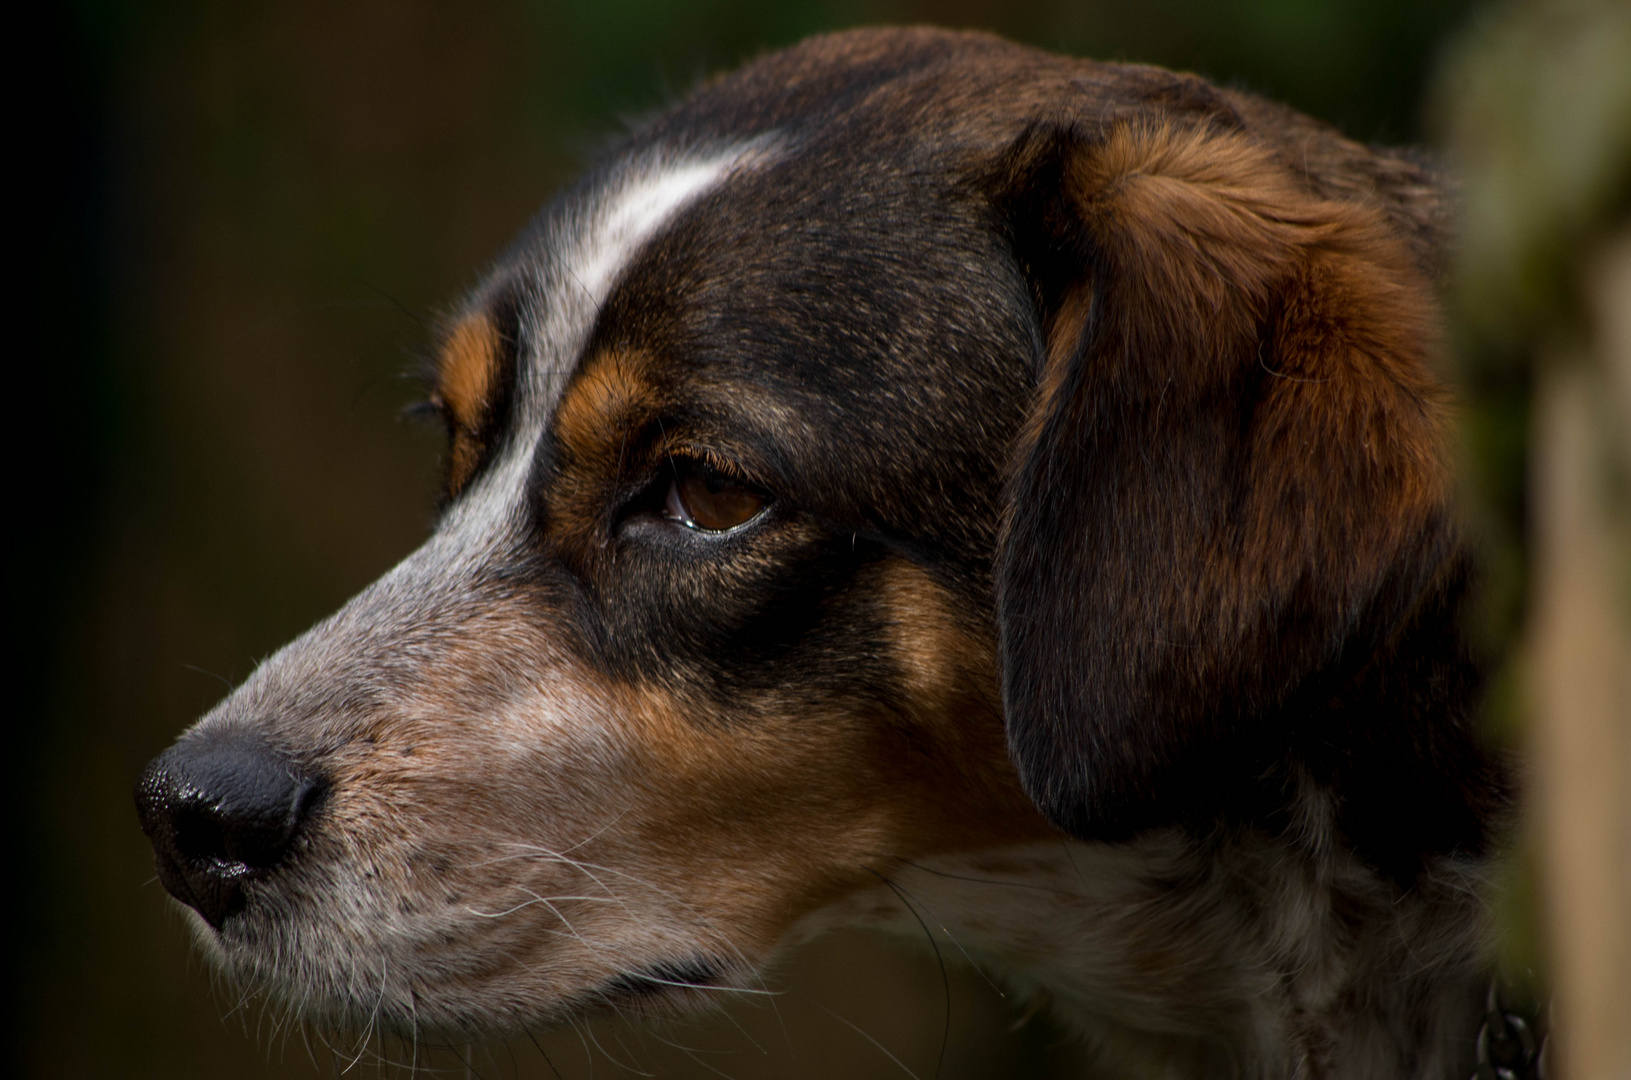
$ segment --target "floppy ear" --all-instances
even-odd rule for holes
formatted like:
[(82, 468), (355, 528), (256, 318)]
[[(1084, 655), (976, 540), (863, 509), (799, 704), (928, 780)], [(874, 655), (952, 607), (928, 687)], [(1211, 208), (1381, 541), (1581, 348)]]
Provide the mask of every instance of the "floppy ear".
[(1441, 395), (1425, 363), (1434, 341), (1433, 292), (1403, 239), (1375, 208), (1325, 198), (1245, 132), (1209, 121), (1117, 122), (1091, 137), (1074, 128), (1032, 129), (1011, 148), (998, 169), (994, 199), (1034, 291), (1041, 347), (1035, 408), (1017, 444), (997, 568), (1000, 651), (1009, 747), (1031, 798), (1057, 824), (1078, 836), (1106, 838), (1207, 811), (1232, 788), (1254, 783), (1301, 738), (1320, 739), (1320, 710), (1399, 625), (1447, 550)]

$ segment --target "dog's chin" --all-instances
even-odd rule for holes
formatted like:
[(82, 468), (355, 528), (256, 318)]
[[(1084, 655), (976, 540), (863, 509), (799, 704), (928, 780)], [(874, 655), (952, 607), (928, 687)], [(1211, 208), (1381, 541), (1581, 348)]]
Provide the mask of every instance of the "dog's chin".
[(604, 1012), (663, 1020), (710, 1009), (739, 994), (763, 993), (756, 964), (733, 948), (729, 957), (703, 943), (678, 942), (676, 932), (630, 935), (632, 940), (585, 949), (582, 941), (534, 950), (522, 959), (508, 952), (515, 936), (473, 940), (459, 919), (436, 931), (434, 915), (406, 926), (403, 919), (335, 917), (358, 902), (318, 905), (311, 911), (274, 890), (264, 889), (218, 928), (192, 909), (180, 904), (197, 944), (217, 974), (243, 998), (257, 997), (319, 1029), (380, 1031), (410, 1039), (468, 1040), (551, 1026)]

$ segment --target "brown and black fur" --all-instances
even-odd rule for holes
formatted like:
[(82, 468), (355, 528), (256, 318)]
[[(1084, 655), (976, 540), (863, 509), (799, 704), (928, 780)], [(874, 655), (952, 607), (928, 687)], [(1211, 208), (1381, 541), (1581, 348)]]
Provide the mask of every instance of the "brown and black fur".
[[(1447, 207), (1438, 179), (1413, 156), (1366, 149), (1291, 111), (1166, 71), (1053, 57), (982, 36), (902, 29), (819, 38), (705, 86), (554, 201), (448, 325), (436, 395), (451, 437), (444, 523), (422, 553), (276, 658), (149, 769), (138, 795), (167, 888), (203, 913), (199, 931), (230, 972), (342, 1019), (399, 993), (388, 975), (343, 979), (345, 918), (304, 914), (337, 892), (361, 915), (394, 904), (404, 923), (375, 944), (408, 972), (416, 1023), (475, 1030), (549, 1019), (608, 1000), (661, 1002), (744, 979), (777, 944), (832, 921), (866, 922), (880, 877), (932, 859), (978, 859), (1023, 878), (1066, 833), (1108, 868), (1047, 934), (1088, 942), (1071, 1001), (1109, 1061), (1216, 1076), (1436, 1076), (1467, 1067), (1483, 974), (1478, 886), (1508, 796), (1505, 777), (1472, 730), (1480, 677), (1459, 627), (1471, 575), (1450, 503), (1444, 392), (1431, 374), (1438, 338), (1435, 278)], [(670, 922), (636, 935), (607, 914), (604, 947), (561, 943), (558, 925), (502, 923), (503, 948), (545, 958), (523, 977), (455, 909), (506, 894), (502, 854), (529, 833), (663, 888), (641, 899)], [(731, 147), (740, 155), (631, 249), (602, 293), (576, 280), (566, 248), (628, 171)], [(261, 861), (183, 843), (178, 819), (227, 817), (243, 752), (305, 784)], [(740, 528), (704, 534), (662, 516), (664, 492), (699, 461), (765, 504)], [(349, 868), (374, 843), (383, 853), (364, 882)]]

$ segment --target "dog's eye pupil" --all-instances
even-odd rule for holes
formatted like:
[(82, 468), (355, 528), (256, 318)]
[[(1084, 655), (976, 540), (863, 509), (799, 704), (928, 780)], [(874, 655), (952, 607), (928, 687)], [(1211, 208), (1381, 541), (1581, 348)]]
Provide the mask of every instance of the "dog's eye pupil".
[(743, 524), (758, 514), (766, 504), (763, 496), (718, 470), (700, 463), (693, 465), (677, 465), (665, 500), (664, 515), (690, 527), (706, 531), (724, 531)]

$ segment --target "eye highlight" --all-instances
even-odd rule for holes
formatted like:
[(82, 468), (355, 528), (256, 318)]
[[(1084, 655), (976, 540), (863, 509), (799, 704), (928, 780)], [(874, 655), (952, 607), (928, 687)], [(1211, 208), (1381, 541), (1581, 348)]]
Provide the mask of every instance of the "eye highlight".
[(745, 524), (762, 512), (768, 500), (765, 495), (707, 461), (688, 457), (676, 456), (668, 459), (672, 475), (662, 509), (662, 516), (691, 528), (707, 532), (723, 532)]

